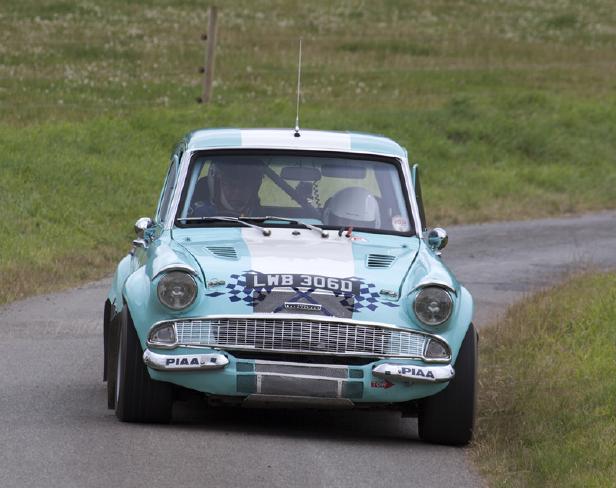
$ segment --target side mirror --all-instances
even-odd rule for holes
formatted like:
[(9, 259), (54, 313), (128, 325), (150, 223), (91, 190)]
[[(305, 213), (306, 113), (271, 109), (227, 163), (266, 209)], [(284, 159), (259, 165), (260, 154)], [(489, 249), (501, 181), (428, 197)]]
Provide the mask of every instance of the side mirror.
[(429, 231), (427, 239), (428, 246), (434, 251), (438, 251), (442, 249), (447, 245), (448, 241), (448, 237), (447, 232), (443, 229), (438, 227)]
[(137, 220), (134, 226), (134, 229), (138, 239), (144, 239), (146, 230), (154, 226), (152, 219), (148, 217), (142, 217)]

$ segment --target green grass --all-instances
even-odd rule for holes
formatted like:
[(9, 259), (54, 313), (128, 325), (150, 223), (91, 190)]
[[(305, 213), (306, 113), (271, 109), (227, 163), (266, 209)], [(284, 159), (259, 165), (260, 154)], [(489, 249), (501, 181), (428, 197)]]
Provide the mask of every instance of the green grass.
[(495, 326), (483, 330), (481, 336), (481, 378), (478, 431), (472, 457), (494, 486), (510, 487), (529, 486), (612, 487), (616, 478), (616, 381), (616, 273), (580, 276), (557, 288), (540, 293), (512, 307), (504, 319)]
[(304, 39), (302, 127), (385, 133), (407, 147), (412, 160), (421, 163), (425, 197), (431, 225), (547, 216), (616, 207), (616, 11), (609, 0), (579, 1), (401, 1), (234, 1), (221, 3), (214, 99), (208, 107), (196, 104), (201, 80), (196, 68), (203, 63), (204, 47), (200, 37), (207, 24), (207, 2), (195, 0), (164, 2), (4, 0), (0, 6), (0, 203), (4, 214), (0, 224), (0, 303), (32, 293), (105, 275), (130, 244), (132, 223), (140, 216), (152, 214), (172, 145), (183, 133), (198, 127), (293, 126), (298, 36)]

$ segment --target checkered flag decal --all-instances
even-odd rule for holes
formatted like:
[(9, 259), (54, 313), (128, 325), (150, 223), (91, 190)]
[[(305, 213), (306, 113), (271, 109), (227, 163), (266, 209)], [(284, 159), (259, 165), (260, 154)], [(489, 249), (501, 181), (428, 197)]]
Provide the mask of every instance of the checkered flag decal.
[[(218, 297), (222, 295), (228, 295), (228, 299), (233, 303), (242, 302), (247, 306), (253, 307), (264, 300), (271, 294), (274, 287), (262, 287), (250, 288), (247, 286), (246, 275), (251, 274), (258, 274), (255, 270), (244, 271), (243, 275), (232, 274), (226, 287), (227, 292), (217, 291), (205, 294), (209, 297)], [(400, 306), (396, 303), (380, 299), (380, 295), (376, 290), (376, 285), (371, 283), (366, 283), (359, 277), (344, 278), (350, 281), (360, 282), (360, 293), (356, 295), (349, 293), (338, 291), (331, 292), (335, 297), (340, 299), (340, 304), (350, 312), (358, 312), (365, 309), (374, 311), (381, 305), (394, 308)], [(312, 293), (315, 289), (310, 289), (306, 293)]]
[(360, 293), (356, 295), (338, 292), (334, 295), (344, 297), (341, 303), (344, 306), (351, 312), (358, 312), (364, 309), (374, 311), (381, 305), (392, 307), (393, 308), (400, 306), (396, 303), (380, 300), (380, 295), (376, 290), (376, 285), (371, 283), (365, 283), (361, 278), (355, 277), (349, 278), (349, 280), (358, 281), (363, 285), (360, 289)]
[(253, 307), (258, 303), (264, 300), (272, 291), (272, 287), (264, 287), (248, 288), (245, 276), (248, 274), (257, 274), (253, 271), (246, 271), (243, 275), (234, 274), (230, 275), (230, 280), (226, 286), (227, 292), (215, 292), (207, 294), (205, 296), (216, 297), (226, 294), (231, 302), (242, 302), (249, 306)]

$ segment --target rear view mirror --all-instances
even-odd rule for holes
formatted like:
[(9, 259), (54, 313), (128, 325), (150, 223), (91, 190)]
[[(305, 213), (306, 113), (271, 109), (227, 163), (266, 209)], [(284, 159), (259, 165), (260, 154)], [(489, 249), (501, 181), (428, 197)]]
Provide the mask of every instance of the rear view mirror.
[(309, 182), (313, 182), (317, 181), (321, 179), (321, 172), (316, 168), (309, 166), (292, 166), (288, 167), (283, 167), (280, 176), (285, 180), (296, 181)]
[(334, 178), (357, 179), (364, 179), (366, 176), (366, 166), (358, 166), (346, 164), (326, 164), (322, 166), (322, 172), (323, 176)]

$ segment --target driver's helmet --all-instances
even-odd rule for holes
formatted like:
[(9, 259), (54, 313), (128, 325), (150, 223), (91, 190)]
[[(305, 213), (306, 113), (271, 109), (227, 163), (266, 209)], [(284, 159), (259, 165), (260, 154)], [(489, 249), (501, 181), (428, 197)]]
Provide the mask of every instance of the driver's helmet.
[(359, 187), (349, 187), (339, 191), (332, 196), (325, 206), (323, 213), (323, 220), (325, 224), (329, 226), (354, 227), (364, 227), (376, 229), (380, 229), (380, 212), (378, 203), (376, 199), (370, 192), (363, 188)]
[(208, 187), (212, 202), (219, 211), (235, 213), (239, 215), (248, 214), (259, 206), (258, 194), (264, 173), (264, 166), (262, 160), (252, 157), (239, 156), (235, 157), (225, 157), (224, 160), (214, 161), (210, 164), (207, 177)]

